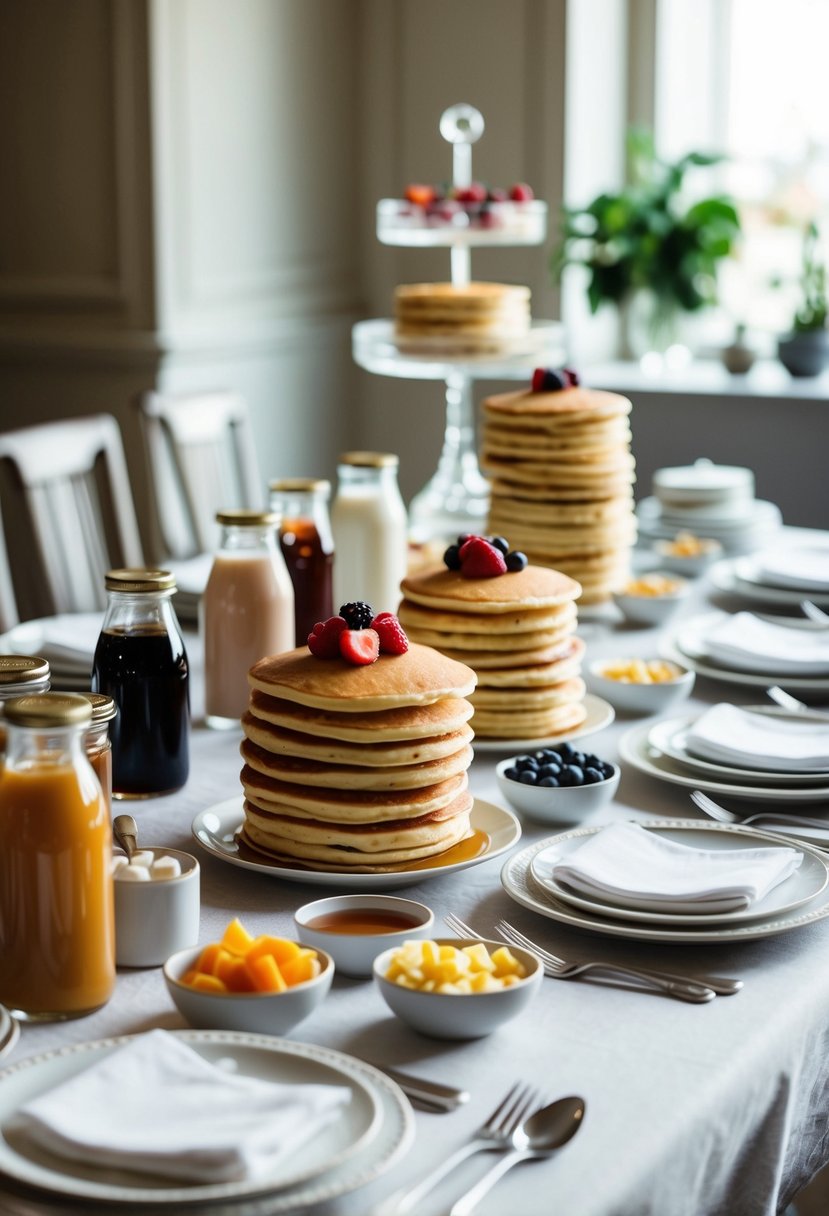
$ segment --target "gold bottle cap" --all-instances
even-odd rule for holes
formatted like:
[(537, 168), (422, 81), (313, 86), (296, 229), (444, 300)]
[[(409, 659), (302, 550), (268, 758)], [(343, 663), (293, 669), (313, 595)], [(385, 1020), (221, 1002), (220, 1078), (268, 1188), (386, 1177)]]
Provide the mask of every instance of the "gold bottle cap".
[(13, 698), (4, 703), (5, 717), (8, 723), (27, 727), (48, 729), (72, 725), (82, 725), (91, 722), (93, 712), (91, 704), (84, 696), (77, 694), (45, 692)]
[(38, 656), (10, 655), (0, 655), (0, 685), (28, 683), (50, 677), (50, 666), (48, 661)]
[(105, 586), (107, 590), (138, 593), (143, 592), (174, 591), (176, 587), (176, 580), (174, 574), (165, 570), (145, 568), (123, 568), (107, 571), (105, 578)]
[(338, 463), (345, 465), (374, 468), (389, 467), (397, 467), (399, 463), (399, 456), (395, 454), (367, 451), (354, 451), (341, 454)]
[(215, 516), (216, 522), (224, 526), (249, 527), (264, 527), (271, 526), (276, 527), (279, 523), (279, 516), (276, 512), (245, 509), (228, 509), (217, 512)]
[(112, 719), (117, 715), (118, 708), (114, 699), (104, 694), (90, 691), (79, 694), (92, 705), (92, 720), (93, 726)]
[(328, 479), (305, 478), (284, 478), (275, 480), (269, 481), (269, 490), (273, 493), (309, 493), (330, 494), (331, 484)]

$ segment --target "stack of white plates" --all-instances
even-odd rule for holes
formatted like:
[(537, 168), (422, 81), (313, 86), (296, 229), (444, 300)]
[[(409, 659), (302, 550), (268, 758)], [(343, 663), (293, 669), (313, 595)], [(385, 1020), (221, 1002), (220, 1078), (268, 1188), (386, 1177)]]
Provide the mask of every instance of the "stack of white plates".
[[(694, 736), (694, 727), (702, 715), (698, 714), (665, 718), (654, 724), (644, 723), (627, 732), (620, 742), (620, 756), (639, 771), (668, 783), (734, 799), (777, 804), (781, 808), (781, 817), (785, 819), (785, 809), (796, 804), (829, 803), (829, 764), (793, 772), (782, 755), (777, 761), (771, 754), (761, 765), (755, 760), (715, 759), (710, 754), (702, 755)], [(809, 723), (829, 736), (829, 721), (795, 715), (773, 706), (755, 706), (745, 711), (782, 724), (801, 723), (807, 728)]]
[(679, 532), (690, 532), (698, 536), (718, 540), (726, 552), (735, 555), (751, 553), (772, 541), (782, 523), (781, 511), (774, 503), (754, 499), (747, 503), (680, 507), (676, 505), (668, 507), (653, 496), (638, 502), (637, 511), (640, 536), (650, 539), (672, 539)]
[[(661, 655), (695, 671), (698, 675), (728, 683), (760, 688), (778, 685), (798, 695), (819, 699), (829, 697), (829, 629), (810, 620), (762, 615), (713, 612), (681, 623), (665, 637), (660, 647)], [(739, 629), (744, 619), (746, 623), (746, 640), (751, 641), (750, 626), (753, 621), (761, 638), (781, 639), (779, 650), (770, 644), (767, 650), (759, 649), (753, 654), (748, 646), (743, 654), (717, 643), (726, 635), (723, 631), (727, 626), (729, 638)]]
[(806, 598), (829, 610), (829, 533), (817, 532), (814, 540), (800, 542), (786, 547), (765, 549), (750, 556), (723, 561), (711, 568), (710, 575), (713, 583), (720, 590), (752, 602), (794, 607)]
[[(802, 862), (795, 872), (747, 909), (730, 912), (689, 913), (660, 911), (649, 908), (622, 907), (608, 899), (585, 898), (552, 877), (553, 866), (567, 857), (602, 827), (581, 827), (541, 841), (511, 855), (501, 872), (502, 886), (516, 902), (556, 922), (592, 932), (634, 940), (657, 941), (685, 944), (745, 941), (770, 937), (829, 917), (827, 856), (802, 841), (785, 841), (802, 852)], [(767, 849), (775, 843), (767, 833), (733, 825), (680, 819), (643, 821), (643, 826), (664, 839), (704, 850)]]

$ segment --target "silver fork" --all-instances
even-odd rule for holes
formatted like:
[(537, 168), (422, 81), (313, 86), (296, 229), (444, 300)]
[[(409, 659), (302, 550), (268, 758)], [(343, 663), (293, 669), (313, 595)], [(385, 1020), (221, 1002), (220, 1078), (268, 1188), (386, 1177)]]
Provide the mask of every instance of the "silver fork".
[(522, 1083), (516, 1083), (489, 1117), (473, 1134), (472, 1138), (460, 1147), (410, 1189), (397, 1192), (382, 1204), (376, 1216), (401, 1216), (410, 1211), (445, 1177), (460, 1163), (479, 1151), (505, 1150), (511, 1146), (511, 1136), (521, 1122), (542, 1100), (538, 1090)]
[(811, 601), (805, 600), (800, 603), (800, 607), (804, 614), (812, 621), (825, 627), (829, 625), (829, 615)]
[(776, 824), (779, 830), (784, 831), (787, 826), (829, 830), (829, 819), (820, 819), (786, 814), (775, 814), (771, 812), (762, 812), (743, 817), (723, 807), (701, 791), (694, 790), (690, 796), (695, 805), (709, 817), (719, 822), (749, 826), (753, 824), (766, 823)]
[(817, 719), (829, 721), (829, 713), (812, 707), (799, 700), (778, 686), (772, 686), (766, 689), (766, 694), (780, 707), (796, 715), (803, 715)]
[[(663, 993), (694, 1003), (704, 1003), (711, 1000), (719, 990), (724, 995), (734, 994), (742, 985), (741, 981), (723, 980), (709, 981), (708, 977), (697, 979), (650, 970), (625, 967), (614, 963), (590, 962), (581, 964), (568, 963), (545, 950), (519, 933), (507, 921), (500, 921), (496, 927), (499, 936), (512, 944), (521, 946), (537, 954), (541, 958), (546, 976), (558, 979), (569, 979), (586, 972), (596, 971), (634, 979)], [(480, 937), (472, 928), (452, 913), (444, 915), (444, 921), (451, 930), (462, 937)]]

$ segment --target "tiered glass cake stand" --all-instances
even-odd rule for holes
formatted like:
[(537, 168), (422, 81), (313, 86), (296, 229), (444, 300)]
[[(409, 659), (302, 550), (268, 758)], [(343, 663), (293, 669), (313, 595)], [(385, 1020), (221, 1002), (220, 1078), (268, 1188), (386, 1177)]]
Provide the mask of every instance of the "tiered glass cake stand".
[[(371, 373), (409, 379), (445, 381), (445, 438), (436, 471), (408, 508), (410, 537), (416, 543), (447, 540), (463, 532), (480, 532), (484, 526), (489, 504), (489, 484), (480, 471), (477, 458), (473, 390), (475, 380), (528, 380), (532, 367), (564, 362), (559, 322), (534, 320), (526, 339), (511, 346), (508, 354), (482, 355), (414, 354), (397, 349), (392, 319), (374, 319), (355, 324), (352, 335), (353, 356), (357, 364)], [(450, 251), (452, 284), (469, 284), (472, 247), (540, 245), (546, 237), (547, 204), (536, 200), (487, 203), (485, 224), (461, 208), (448, 219), (433, 221), (423, 209), (410, 206), (405, 200), (383, 199), (377, 205), (377, 235), (382, 244), (403, 247), (447, 247)], [(453, 186), (461, 190), (472, 182), (471, 146), (483, 134), (484, 120), (475, 108), (461, 103), (443, 112), (439, 131), (453, 147)]]

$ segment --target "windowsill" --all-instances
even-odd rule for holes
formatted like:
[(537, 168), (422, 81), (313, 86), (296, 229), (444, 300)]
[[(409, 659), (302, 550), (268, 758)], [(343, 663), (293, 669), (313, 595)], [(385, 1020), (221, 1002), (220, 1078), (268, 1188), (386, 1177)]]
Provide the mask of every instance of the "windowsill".
[(623, 392), (710, 396), (751, 397), (777, 399), (829, 400), (829, 370), (816, 377), (793, 378), (776, 360), (759, 360), (746, 375), (731, 375), (717, 359), (696, 359), (683, 369), (661, 371), (654, 374), (643, 371), (636, 361), (620, 361), (589, 365), (582, 370), (583, 381), (592, 387), (611, 389)]

